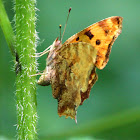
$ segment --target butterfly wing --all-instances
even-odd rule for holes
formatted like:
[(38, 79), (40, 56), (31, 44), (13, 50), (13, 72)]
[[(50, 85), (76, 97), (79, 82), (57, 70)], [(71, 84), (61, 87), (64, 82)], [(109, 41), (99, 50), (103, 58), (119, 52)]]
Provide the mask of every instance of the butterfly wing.
[(105, 67), (109, 59), (109, 55), (111, 51), (111, 48), (115, 40), (121, 32), (122, 26), (122, 22), (123, 18), (118, 16), (113, 16), (115, 17), (110, 17), (101, 21), (97, 22), (98, 23), (93, 24), (85, 29), (74, 35), (67, 40), (64, 44), (68, 44), (76, 42), (85, 42), (89, 43), (96, 48), (98, 52), (97, 53), (96, 64), (95, 64), (97, 68), (102, 69)]
[(58, 112), (59, 116), (63, 115), (67, 117), (69, 116), (74, 119), (76, 119), (76, 111), (78, 107), (85, 99), (89, 97), (89, 93), (93, 84), (94, 84), (97, 79), (97, 76), (95, 72), (95, 65), (94, 65), (96, 61), (97, 50), (88, 43), (80, 42), (76, 43), (67, 44), (62, 47), (56, 52), (57, 54), (53, 62), (54, 66), (53, 71), (54, 69), (55, 76), (51, 77), (51, 82), (53, 95), (58, 101)]

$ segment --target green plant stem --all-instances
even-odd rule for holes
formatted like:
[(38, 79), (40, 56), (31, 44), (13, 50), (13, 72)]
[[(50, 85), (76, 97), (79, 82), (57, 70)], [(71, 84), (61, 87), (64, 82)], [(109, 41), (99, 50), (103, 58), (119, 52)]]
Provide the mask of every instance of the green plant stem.
[(10, 22), (4, 7), (2, 0), (0, 0), (0, 25), (2, 29), (6, 40), (10, 50), (13, 56), (15, 56), (14, 41), (14, 33)]
[(17, 109), (18, 121), (17, 125), (18, 131), (18, 139), (21, 140), (26, 139), (33, 140), (37, 139), (37, 131), (36, 127), (37, 123), (36, 100), (36, 77), (30, 75), (34, 75), (36, 72), (36, 61), (34, 57), (30, 57), (35, 54), (36, 48), (36, 42), (35, 23), (35, 19), (36, 21), (35, 14), (35, 0), (16, 0), (15, 6), (16, 14), (16, 52), (17, 70), (16, 84), (17, 92), (16, 90), (17, 102)]

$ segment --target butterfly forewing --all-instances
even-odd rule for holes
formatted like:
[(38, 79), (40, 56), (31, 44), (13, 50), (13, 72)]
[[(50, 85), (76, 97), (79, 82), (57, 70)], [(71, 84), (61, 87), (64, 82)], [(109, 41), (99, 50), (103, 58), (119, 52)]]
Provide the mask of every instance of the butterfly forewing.
[(115, 40), (121, 32), (122, 24), (122, 17), (116, 16), (112, 17), (110, 17), (94, 24), (93, 24), (85, 29), (69, 38), (64, 44), (68, 44), (76, 42), (85, 42), (89, 43), (94, 47), (96, 48), (98, 52), (97, 51), (96, 67), (100, 68), (98, 69), (103, 69), (107, 63), (109, 59), (109, 55), (111, 50), (111, 48)]

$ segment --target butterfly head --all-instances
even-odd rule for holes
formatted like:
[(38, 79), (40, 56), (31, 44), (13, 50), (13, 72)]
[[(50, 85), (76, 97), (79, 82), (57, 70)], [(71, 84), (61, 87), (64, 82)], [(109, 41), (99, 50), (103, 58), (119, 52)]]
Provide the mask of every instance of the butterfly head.
[(50, 52), (51, 52), (57, 48), (61, 47), (62, 45), (61, 41), (57, 39), (59, 38), (57, 37), (53, 43), (50, 48)]

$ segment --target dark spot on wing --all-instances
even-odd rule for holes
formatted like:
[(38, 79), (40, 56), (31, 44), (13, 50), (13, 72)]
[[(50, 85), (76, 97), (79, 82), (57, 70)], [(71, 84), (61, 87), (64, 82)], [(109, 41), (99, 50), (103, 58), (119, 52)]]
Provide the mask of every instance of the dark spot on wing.
[(109, 57), (110, 51), (111, 53), (111, 48), (116, 38), (115, 34), (112, 39), (112, 40), (108, 46), (108, 49), (106, 54), (105, 57), (106, 58), (105, 61), (107, 61)]
[(101, 42), (98, 38), (96, 41), (96, 45), (100, 45), (101, 43)]
[(77, 37), (76, 40), (77, 42), (79, 39), (79, 37)]
[(111, 49), (112, 45), (111, 42), (108, 46), (108, 49), (106, 55), (105, 54), (106, 60), (107, 60), (109, 56)]
[(118, 24), (120, 24), (120, 20), (118, 16), (116, 19), (116, 20)]
[(106, 19), (102, 21), (97, 22), (99, 23), (98, 24), (101, 28), (105, 28), (103, 27), (107, 26)]
[(88, 36), (90, 40), (95, 36), (90, 32), (92, 31), (89, 30), (84, 33), (84, 34)]
[(105, 31), (106, 36), (109, 32), (109, 30), (105, 30)]
[(114, 17), (110, 20), (115, 24), (121, 25), (120, 24), (121, 20), (120, 17)]

